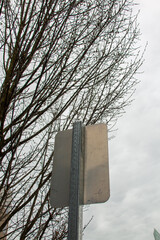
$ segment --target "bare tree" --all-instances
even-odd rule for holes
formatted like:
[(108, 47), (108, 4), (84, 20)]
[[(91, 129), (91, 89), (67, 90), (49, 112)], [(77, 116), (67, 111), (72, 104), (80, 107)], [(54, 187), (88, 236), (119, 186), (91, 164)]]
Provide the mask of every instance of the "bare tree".
[(132, 94), (136, 83), (135, 75), (142, 63), (142, 58), (137, 47), (137, 42), (139, 35), (139, 29), (136, 21), (137, 17), (132, 14), (133, 0), (8, 0), (1, 0), (0, 7), (0, 67), (1, 71), (0, 80), (1, 87), (0, 98), (0, 187), (1, 194), (0, 203), (0, 214), (1, 232), (8, 224), (7, 239), (64, 239), (67, 234), (67, 209), (52, 209), (49, 202), (49, 192), (52, 164), (54, 153), (54, 138), (57, 131), (70, 128), (75, 120), (81, 119), (85, 125), (97, 123), (103, 121), (111, 125), (123, 111), (125, 106), (130, 102), (129, 98)]

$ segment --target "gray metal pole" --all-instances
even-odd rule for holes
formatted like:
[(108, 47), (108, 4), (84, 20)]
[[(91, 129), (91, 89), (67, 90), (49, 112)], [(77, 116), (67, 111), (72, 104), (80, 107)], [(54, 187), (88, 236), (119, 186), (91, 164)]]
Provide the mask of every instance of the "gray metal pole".
[(83, 208), (82, 210), (83, 198), (83, 159), (82, 155), (83, 139), (82, 123), (80, 122), (75, 122), (73, 126), (72, 141), (72, 148), (71, 163), (70, 184), (70, 193), (69, 208), (69, 212), (68, 233), (68, 240), (81, 240), (82, 238), (82, 218), (83, 218), (82, 214)]

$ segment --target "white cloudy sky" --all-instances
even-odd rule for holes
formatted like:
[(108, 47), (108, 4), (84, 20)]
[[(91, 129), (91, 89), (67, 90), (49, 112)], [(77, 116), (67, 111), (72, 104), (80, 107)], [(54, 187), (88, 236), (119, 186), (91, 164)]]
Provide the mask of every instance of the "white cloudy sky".
[(84, 225), (93, 214), (94, 218), (85, 231), (83, 238), (85, 240), (137, 240), (154, 240), (153, 231), (155, 227), (160, 233), (160, 109), (160, 21), (160, 0), (136, 0), (140, 3), (139, 7), (140, 11), (139, 20), (142, 36), (142, 46), (148, 41), (148, 46), (145, 55), (145, 62), (143, 66), (144, 73), (138, 77), (142, 82), (137, 86), (137, 90), (134, 96), (135, 100), (130, 107), (126, 108), (126, 113), (119, 121), (117, 125), (118, 130), (114, 139), (109, 142), (110, 162), (110, 178), (111, 196), (109, 202), (102, 204), (92, 205), (89, 210), (84, 215)]

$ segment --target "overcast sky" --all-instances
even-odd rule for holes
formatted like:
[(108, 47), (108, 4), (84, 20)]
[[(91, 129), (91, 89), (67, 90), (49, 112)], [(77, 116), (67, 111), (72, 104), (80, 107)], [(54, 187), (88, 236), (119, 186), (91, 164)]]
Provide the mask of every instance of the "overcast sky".
[(155, 227), (160, 233), (160, 109), (160, 20), (160, 0), (136, 0), (140, 3), (139, 7), (140, 11), (139, 20), (142, 36), (142, 47), (148, 40), (148, 46), (145, 55), (145, 62), (142, 69), (144, 73), (138, 77), (141, 81), (134, 96), (135, 100), (126, 110), (126, 114), (119, 119), (117, 126), (118, 130), (115, 134), (115, 138), (109, 142), (110, 174), (110, 180), (111, 196), (108, 202), (101, 204), (92, 205), (84, 215), (84, 225), (93, 215), (94, 217), (90, 224), (84, 232), (83, 240), (154, 240), (153, 231)]

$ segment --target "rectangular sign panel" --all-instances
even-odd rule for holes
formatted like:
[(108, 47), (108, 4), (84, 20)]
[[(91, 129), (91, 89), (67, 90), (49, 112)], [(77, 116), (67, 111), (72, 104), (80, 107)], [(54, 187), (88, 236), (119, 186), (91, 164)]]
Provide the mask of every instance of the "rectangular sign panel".
[(109, 186), (109, 176), (108, 155), (108, 147), (107, 128), (105, 124), (98, 124), (96, 125), (91, 125), (86, 127), (85, 132), (85, 151), (84, 172), (84, 204), (88, 204), (104, 202), (107, 201), (110, 195)]
[(72, 140), (72, 130), (65, 130), (67, 131), (58, 132), (55, 139), (55, 151), (54, 155), (53, 166), (51, 182), (51, 189), (50, 200), (52, 207), (61, 207), (68, 206), (69, 204), (69, 194), (70, 176), (71, 160)]
[[(82, 143), (83, 154), (82, 152), (83, 159), (82, 159), (84, 166), (83, 172), (84, 178), (84, 191), (83, 204), (88, 204), (99, 203), (107, 201), (110, 195), (109, 184), (109, 177), (108, 154), (108, 147), (107, 126), (104, 124), (97, 124), (84, 127), (84, 139)], [(55, 141), (55, 153), (54, 157), (52, 177), (51, 182), (51, 191), (50, 200), (52, 207), (62, 207), (69, 206), (69, 199), (70, 177), (71, 160), (72, 138), (72, 130), (68, 130), (57, 133)]]

